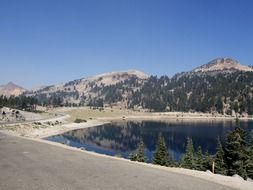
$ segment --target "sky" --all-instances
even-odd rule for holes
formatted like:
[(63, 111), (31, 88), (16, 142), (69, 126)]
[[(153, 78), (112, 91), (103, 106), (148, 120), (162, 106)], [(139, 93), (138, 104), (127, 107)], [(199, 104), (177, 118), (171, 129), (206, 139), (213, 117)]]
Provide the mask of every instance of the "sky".
[(148, 0), (14, 0), (0, 0), (0, 85), (11, 81), (28, 89), (34, 87), (45, 85), (56, 84), (111, 71), (119, 71), (133, 69), (139, 70), (151, 75), (165, 75), (172, 76), (178, 72), (187, 71), (204, 64), (218, 57), (231, 57), (246, 65), (253, 65), (253, 1), (248, 0)]

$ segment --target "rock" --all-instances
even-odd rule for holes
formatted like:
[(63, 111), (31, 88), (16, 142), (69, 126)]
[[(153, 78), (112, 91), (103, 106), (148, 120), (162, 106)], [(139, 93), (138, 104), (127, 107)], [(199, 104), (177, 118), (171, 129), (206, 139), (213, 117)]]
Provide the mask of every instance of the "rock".
[(209, 170), (206, 170), (206, 173), (212, 174), (213, 173)]
[(253, 182), (253, 180), (251, 178), (247, 178), (247, 180), (245, 181), (252, 182)]
[(4, 85), (0, 85), (0, 94), (3, 95), (7, 96), (8, 97), (12, 95), (17, 96), (21, 94), (25, 91), (25, 89), (11, 82), (7, 83), (9, 84)]
[(237, 174), (235, 174), (231, 177), (237, 178), (243, 180), (244, 180), (242, 177)]

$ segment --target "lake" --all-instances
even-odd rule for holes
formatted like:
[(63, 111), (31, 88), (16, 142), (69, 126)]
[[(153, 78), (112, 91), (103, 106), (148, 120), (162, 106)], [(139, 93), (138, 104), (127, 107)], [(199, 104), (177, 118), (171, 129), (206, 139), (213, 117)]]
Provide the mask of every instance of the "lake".
[[(200, 122), (178, 121), (121, 121), (90, 128), (74, 130), (63, 134), (49, 137), (45, 139), (52, 141), (66, 144), (70, 146), (81, 148), (81, 147), (88, 151), (92, 151), (103, 154), (128, 158), (130, 153), (137, 149), (138, 145), (142, 139), (145, 145), (145, 153), (149, 163), (152, 159), (152, 155), (154, 151), (159, 135), (162, 135), (165, 139), (169, 152), (175, 160), (179, 160), (181, 156), (185, 151), (187, 137), (193, 138), (194, 148), (197, 149), (198, 145), (202, 147), (203, 152), (207, 151), (211, 154), (216, 153), (217, 136), (224, 142), (228, 133), (235, 128), (235, 121), (216, 121)], [(245, 131), (252, 132), (253, 130), (253, 121), (241, 121), (241, 126)]]

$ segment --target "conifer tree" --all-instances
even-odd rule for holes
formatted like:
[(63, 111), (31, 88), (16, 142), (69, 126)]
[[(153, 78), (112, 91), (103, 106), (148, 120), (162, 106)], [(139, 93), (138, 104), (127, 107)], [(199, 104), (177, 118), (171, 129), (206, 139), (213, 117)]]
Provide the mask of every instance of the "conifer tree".
[(253, 179), (253, 131), (251, 134), (251, 139), (248, 149), (248, 160), (246, 162), (246, 166), (247, 176), (252, 179)]
[(202, 150), (200, 146), (199, 145), (196, 155), (196, 162), (195, 160), (196, 164), (195, 169), (198, 170), (203, 171), (204, 170), (203, 163), (204, 162), (203, 157)]
[(129, 154), (129, 159), (132, 161), (137, 161), (137, 153), (135, 152), (133, 152)]
[(225, 157), (228, 171), (228, 175), (232, 175), (237, 174), (246, 179), (247, 175), (246, 168), (246, 162), (248, 158), (247, 152), (246, 149), (246, 140), (245, 142), (246, 135), (245, 131), (241, 129), (239, 124), (239, 120), (236, 121), (236, 126), (234, 130), (228, 134), (227, 139), (225, 147)]
[(141, 140), (141, 141), (138, 148), (137, 153), (137, 161), (140, 162), (145, 162), (146, 161), (145, 154), (145, 146), (143, 140)]
[(131, 161), (145, 162), (146, 161), (145, 152), (145, 146), (143, 141), (142, 139), (137, 149), (137, 151), (134, 151), (136, 152), (130, 154), (129, 157)]
[(168, 166), (173, 166), (173, 161), (167, 150), (166, 144), (164, 139), (160, 134), (158, 140), (158, 141), (155, 152), (154, 153), (152, 163), (157, 165)]
[(194, 151), (194, 149), (192, 139), (188, 137), (187, 140), (186, 151), (185, 155), (183, 155), (181, 163), (181, 166), (184, 168), (191, 169), (195, 169), (196, 165), (195, 167)]
[(217, 145), (215, 159), (215, 173), (225, 175), (227, 174), (226, 166), (224, 158), (224, 151), (219, 137), (217, 140)]
[(246, 135), (247, 135), (245, 131), (246, 130), (243, 130), (240, 126), (240, 121), (237, 117), (236, 120), (236, 126), (234, 131), (235, 131), (241, 136), (242, 140), (242, 143), (245, 147), (246, 143)]
[(212, 164), (213, 160), (211, 156), (209, 154), (208, 150), (207, 150), (204, 155), (203, 158), (203, 169), (204, 171), (209, 170), (211, 171), (212, 169)]

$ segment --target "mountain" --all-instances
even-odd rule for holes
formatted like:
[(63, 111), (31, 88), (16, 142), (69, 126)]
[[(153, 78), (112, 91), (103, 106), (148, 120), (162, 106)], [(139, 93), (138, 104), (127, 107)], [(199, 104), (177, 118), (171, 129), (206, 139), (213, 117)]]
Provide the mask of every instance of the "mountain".
[(129, 105), (131, 107), (140, 106), (147, 109), (155, 111), (196, 111), (212, 113), (219, 113), (231, 115), (241, 114), (242, 115), (248, 114), (253, 115), (253, 71), (251, 67), (241, 65), (238, 62), (228, 58), (220, 58), (212, 61), (191, 71), (177, 74), (171, 78), (164, 76), (160, 77), (160, 78), (152, 76), (147, 80), (139, 92), (135, 93), (132, 98), (137, 100)]
[(101, 104), (101, 99), (104, 102), (109, 104), (119, 102), (126, 105), (127, 98), (136, 90), (141, 87), (144, 81), (148, 79), (148, 75), (142, 72), (134, 70), (128, 70), (130, 71), (125, 71), (106, 73), (98, 75), (92, 77), (84, 78), (68, 82), (68, 83), (49, 86), (25, 92), (26, 96), (34, 96), (38, 98), (42, 103), (47, 104), (52, 104), (75, 105), (94, 105)]
[(24, 93), (28, 96), (35, 96), (41, 104), (59, 106), (59, 105), (70, 106), (88, 105), (90, 106), (119, 105), (123, 107), (153, 111), (176, 111), (218, 113), (232, 115), (253, 115), (253, 67), (241, 65), (239, 62), (229, 58), (217, 58), (191, 71), (177, 74), (172, 77), (164, 76), (159, 77), (155, 76), (149, 76), (139, 71), (128, 71), (107, 73), (98, 75), (91, 77), (76, 80), (63, 84), (49, 86)]
[(225, 74), (227, 74), (241, 71), (242, 72), (253, 72), (253, 68), (250, 66), (241, 65), (239, 62), (233, 59), (229, 58), (217, 58), (207, 63), (188, 72), (179, 73), (174, 76), (179, 77), (187, 75), (212, 75), (214, 76), (220, 73)]
[(251, 67), (242, 65), (237, 61), (230, 58), (217, 58), (219, 59), (215, 59), (206, 64), (199, 67), (193, 70), (192, 72), (196, 73), (201, 72), (230, 72), (241, 71), (248, 72), (246, 71), (252, 72), (253, 70), (253, 68)]
[(11, 82), (7, 83), (9, 84), (4, 85), (0, 85), (0, 95), (3, 95), (8, 97), (12, 95), (17, 96), (21, 94), (25, 91), (25, 89)]

